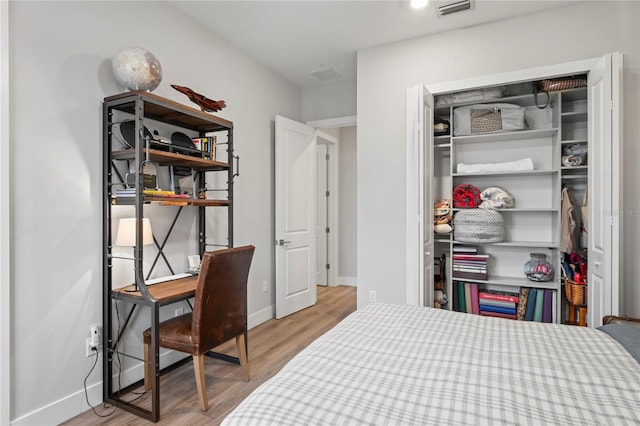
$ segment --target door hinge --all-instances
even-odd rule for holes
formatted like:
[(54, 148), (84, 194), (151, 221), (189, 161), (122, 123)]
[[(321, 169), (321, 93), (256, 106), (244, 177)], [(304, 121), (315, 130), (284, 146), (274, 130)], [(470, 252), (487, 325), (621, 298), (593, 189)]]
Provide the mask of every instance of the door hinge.
[(327, 270), (331, 269), (330, 268), (330, 264), (326, 263), (328, 264), (325, 265)]
[(330, 228), (328, 227), (326, 227), (325, 230), (326, 233), (330, 233)]
[(330, 159), (330, 155), (328, 154), (326, 154), (325, 159), (328, 161)]
[(330, 191), (327, 190), (325, 194), (327, 198), (328, 197), (330, 196)]

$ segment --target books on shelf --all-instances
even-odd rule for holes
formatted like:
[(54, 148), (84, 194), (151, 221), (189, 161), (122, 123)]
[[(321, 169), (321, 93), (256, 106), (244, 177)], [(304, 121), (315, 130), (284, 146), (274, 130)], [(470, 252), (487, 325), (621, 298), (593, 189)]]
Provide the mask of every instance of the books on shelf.
[(544, 300), (544, 293), (545, 293), (544, 289), (538, 289), (536, 293), (536, 297), (535, 304), (534, 308), (533, 321), (538, 322), (542, 322), (542, 315)]
[(524, 320), (525, 318), (526, 309), (528, 297), (530, 289), (527, 287), (521, 287), (520, 290), (518, 303), (517, 310), (517, 320)]
[[(189, 196), (185, 194), (177, 194), (171, 190), (166, 190), (144, 189), (143, 194), (147, 196), (151, 196), (169, 198), (189, 198)], [(136, 196), (136, 192), (135, 188), (128, 188), (126, 189), (121, 189), (116, 191), (115, 197), (122, 198), (132, 198)]]
[(482, 288), (485, 284), (460, 280), (453, 280), (453, 287), (455, 304), (454, 309), (460, 312), (528, 321), (534, 321), (550, 323), (557, 322), (556, 312), (558, 303), (556, 290), (527, 287), (520, 287), (519, 292), (514, 292), (490, 290)]
[(452, 277), (482, 280), (487, 280), (487, 264), (489, 255), (466, 253), (462, 254), (454, 251), (452, 258)]
[(191, 138), (196, 148), (204, 153), (204, 158), (215, 159), (216, 136), (206, 136), (208, 137)]
[(523, 318), (527, 321), (533, 321), (534, 314), (535, 302), (537, 298), (537, 289), (532, 287), (529, 291), (527, 303), (525, 310), (525, 318)]

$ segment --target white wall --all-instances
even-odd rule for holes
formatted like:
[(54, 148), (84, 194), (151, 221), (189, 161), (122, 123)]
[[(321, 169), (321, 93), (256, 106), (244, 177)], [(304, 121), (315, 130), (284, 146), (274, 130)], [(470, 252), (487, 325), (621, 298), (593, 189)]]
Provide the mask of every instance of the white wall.
[(640, 100), (640, 34), (638, 28), (640, 2), (597, 1), (580, 3), (546, 12), (411, 40), (361, 51), (358, 55), (357, 107), (358, 111), (357, 173), (358, 187), (358, 307), (365, 306), (370, 289), (376, 291), (378, 301), (403, 303), (406, 299), (404, 280), (405, 276), (405, 88), (424, 83), (430, 84), (596, 57), (617, 50), (624, 54), (624, 120), (623, 139), (624, 161), (624, 236), (623, 262), (624, 312), (630, 315), (640, 316), (640, 270), (635, 267), (635, 257), (640, 248), (640, 198), (635, 190), (640, 174), (637, 166), (640, 162), (640, 124), (638, 120)]
[[(102, 307), (101, 208), (101, 101), (106, 96), (122, 92), (112, 76), (110, 58), (123, 47), (139, 44), (152, 52), (163, 66), (163, 82), (153, 93), (190, 105), (186, 97), (168, 86), (172, 84), (184, 85), (215, 99), (224, 99), (228, 107), (217, 114), (235, 122), (235, 151), (241, 158), (241, 174), (235, 181), (235, 245), (251, 243), (256, 246), (249, 282), (250, 324), (271, 317), (271, 292), (262, 293), (261, 282), (272, 281), (272, 196), (273, 120), (276, 113), (301, 121), (301, 91), (180, 14), (165, 2), (75, 2), (10, 2), (10, 46), (11, 60), (10, 105), (12, 134), (9, 142), (13, 157), (11, 213), (14, 219), (11, 237), (12, 304), (11, 331), (12, 343), (11, 420), (24, 424), (56, 424), (87, 409), (82, 390), (83, 379), (91, 367), (91, 359), (84, 356), (84, 342), (90, 324), (100, 324)], [(100, 367), (88, 380), (92, 404), (101, 400)], [(163, 235), (174, 211), (158, 209), (159, 219), (154, 222), (154, 231)], [(168, 250), (179, 255), (178, 264), (187, 264), (182, 241)], [(179, 224), (180, 231), (193, 232), (193, 214)], [(142, 324), (136, 324), (136, 334), (126, 345), (139, 345)], [(8, 350), (3, 346), (3, 361)]]
[(356, 115), (356, 85), (351, 83), (340, 83), (342, 84), (321, 85), (316, 87), (306, 88), (302, 90), (302, 116), (305, 122), (308, 121), (331, 119)]
[(340, 255), (338, 265), (338, 278), (343, 277), (339, 284), (355, 284), (357, 279), (357, 192), (356, 169), (356, 140), (357, 135), (356, 126), (340, 127), (339, 168), (338, 190), (339, 194), (339, 232), (338, 251)]

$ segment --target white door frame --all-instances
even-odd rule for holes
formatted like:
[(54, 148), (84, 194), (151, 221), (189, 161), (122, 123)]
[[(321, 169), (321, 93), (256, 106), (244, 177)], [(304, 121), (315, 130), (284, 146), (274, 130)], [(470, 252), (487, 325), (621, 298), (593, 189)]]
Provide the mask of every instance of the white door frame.
[[(329, 264), (330, 266), (327, 272), (327, 282), (328, 286), (337, 286), (338, 246), (338, 169), (339, 153), (338, 146), (339, 140), (319, 130), (316, 130), (316, 139), (317, 145), (325, 145), (327, 148), (327, 154), (330, 158), (327, 160), (328, 166), (327, 177), (328, 185), (327, 189), (330, 193), (327, 216), (327, 225), (331, 231), (327, 234), (324, 229), (319, 228), (318, 231), (325, 235), (328, 252), (328, 257), (323, 255), (324, 263), (318, 265), (318, 268), (325, 268), (324, 264)], [(319, 142), (320, 138), (325, 142)], [(320, 200), (321, 195), (317, 194)], [(319, 203), (318, 209), (321, 207)]]
[[(324, 132), (317, 131), (317, 136), (330, 142), (329, 146), (330, 164), (330, 174), (329, 178), (330, 186), (330, 192), (334, 195), (333, 199), (337, 201), (329, 205), (329, 220), (332, 228), (329, 234), (327, 243), (329, 248), (329, 260), (330, 268), (328, 274), (328, 286), (338, 286), (338, 268), (339, 262), (338, 257), (338, 239), (339, 235), (338, 210), (338, 188), (337, 184), (338, 180), (338, 163), (339, 141)], [(357, 116), (346, 116), (337, 118), (305, 122), (306, 124), (316, 129), (348, 127), (357, 125)]]
[[(425, 84), (424, 88), (434, 95), (438, 95), (489, 86), (511, 84), (558, 76), (587, 73), (602, 57), (593, 58), (553, 65), (495, 74), (462, 80), (435, 84)], [(422, 243), (411, 237), (420, 233), (420, 222), (415, 220), (415, 209), (411, 208), (417, 201), (408, 198), (406, 208), (407, 269), (406, 268), (407, 286), (415, 285), (419, 286), (424, 284), (416, 281), (419, 275), (418, 270), (423, 251)], [(406, 150), (416, 150), (415, 141), (407, 135)], [(414, 182), (418, 182), (422, 177), (418, 176), (419, 171), (415, 169)], [(621, 270), (617, 278), (622, 282)], [(421, 218), (421, 220), (431, 220), (431, 218)], [(616, 224), (615, 230), (619, 229)]]
[(10, 116), (9, 107), (9, 2), (1, 1), (0, 6), (0, 424), (10, 424), (11, 416), (11, 353), (11, 276), (10, 272), (11, 260), (11, 237), (10, 230), (11, 218), (10, 201), (11, 197), (10, 190), (11, 172), (10, 152), (11, 154), (9, 120)]

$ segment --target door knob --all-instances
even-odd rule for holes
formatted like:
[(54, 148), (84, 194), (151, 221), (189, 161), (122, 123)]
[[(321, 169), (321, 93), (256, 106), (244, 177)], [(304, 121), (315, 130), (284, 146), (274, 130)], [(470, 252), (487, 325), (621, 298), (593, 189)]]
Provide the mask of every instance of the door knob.
[(282, 239), (281, 238), (278, 242), (278, 245), (282, 246), (282, 245), (291, 243), (291, 241), (286, 241)]

